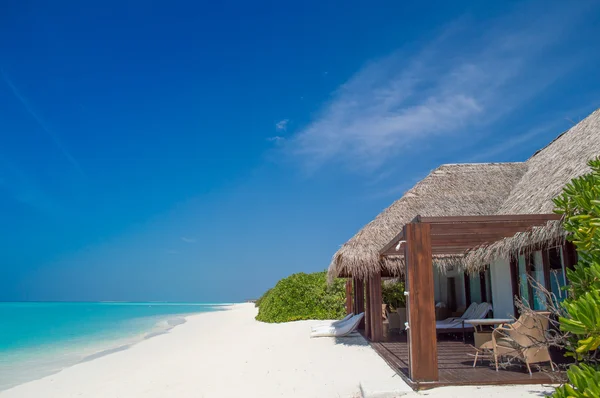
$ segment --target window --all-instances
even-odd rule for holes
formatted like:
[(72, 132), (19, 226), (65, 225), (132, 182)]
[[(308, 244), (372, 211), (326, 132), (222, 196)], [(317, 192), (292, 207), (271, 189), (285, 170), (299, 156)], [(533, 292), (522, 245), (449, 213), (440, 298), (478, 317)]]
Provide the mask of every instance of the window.
[(474, 274), (476, 275), (470, 275), (469, 277), (469, 281), (470, 301), (472, 302), (481, 303), (482, 301), (481, 286), (479, 274)]
[(555, 302), (558, 303), (562, 302), (566, 297), (566, 292), (563, 288), (566, 284), (566, 272), (563, 260), (563, 248), (553, 248), (548, 250), (548, 255), (549, 277), (550, 281), (549, 286), (549, 290), (553, 293)]
[(547, 288), (547, 282), (545, 276), (544, 267), (544, 263), (542, 253), (539, 251), (534, 253), (533, 257), (533, 261), (531, 265), (531, 270), (530, 275), (535, 281), (533, 295), (533, 310), (546, 310), (546, 300), (544, 296), (538, 292), (537, 287)]
[(519, 289), (519, 295), (523, 303), (531, 306), (530, 297), (533, 293), (527, 277), (529, 273), (528, 268), (529, 258), (527, 258), (523, 255), (518, 255), (518, 267)]
[(470, 275), (465, 275), (465, 289), (467, 293), (468, 302), (467, 304), (474, 302), (478, 303), (485, 302), (491, 302), (492, 298), (491, 289), (491, 274), (488, 266), (486, 270), (478, 274)]
[[(538, 285), (545, 287), (546, 283), (544, 275), (544, 269), (543, 260), (541, 252), (536, 252), (533, 254), (523, 255), (519, 255), (518, 260), (519, 290), (520, 296), (524, 304), (528, 304), (531, 309), (538, 310), (542, 310), (546, 309), (544, 298), (536, 292), (535, 286)], [(529, 277), (538, 283), (533, 284), (529, 283)]]

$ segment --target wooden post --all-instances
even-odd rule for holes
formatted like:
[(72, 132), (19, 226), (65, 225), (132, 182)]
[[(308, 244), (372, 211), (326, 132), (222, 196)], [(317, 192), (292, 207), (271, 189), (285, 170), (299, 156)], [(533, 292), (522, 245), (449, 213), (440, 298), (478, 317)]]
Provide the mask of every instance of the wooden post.
[(541, 250), (542, 258), (542, 263), (544, 279), (544, 288), (549, 292), (551, 292), (551, 277), (550, 266), (549, 249), (546, 248)]
[[(480, 287), (481, 301), (484, 302), (488, 302), (487, 291), (486, 281), (485, 272), (487, 271), (483, 271), (479, 273), (480, 283)], [(492, 301), (492, 297), (490, 297), (489, 300)]]
[(519, 316), (518, 309), (516, 305), (516, 298), (520, 298), (520, 290), (518, 280), (518, 261), (517, 257), (513, 255), (510, 259), (509, 264), (510, 273), (511, 279), (512, 295), (513, 305), (513, 312), (516, 319)]
[(366, 301), (365, 310), (365, 333), (366, 337), (370, 340), (372, 335), (371, 332), (371, 320), (372, 312), (371, 314), (372, 309), (371, 304), (370, 283), (370, 279), (365, 280), (365, 297)]
[(470, 283), (470, 279), (469, 275), (465, 272), (463, 275), (464, 282), (465, 298), (466, 304), (465, 308), (467, 308), (471, 303), (471, 294)]
[(563, 263), (567, 269), (573, 269), (578, 261), (578, 256), (577, 251), (575, 245), (571, 242), (566, 241), (562, 247), (563, 255)]
[(353, 311), (353, 307), (352, 286), (352, 279), (348, 278), (346, 281), (345, 291), (346, 293), (346, 313), (350, 315)]
[[(364, 302), (365, 295), (364, 288), (364, 284), (363, 280), (354, 277), (354, 313), (359, 314), (365, 311)], [(365, 321), (363, 317), (359, 325), (359, 329), (365, 329)]]
[[(534, 258), (532, 253), (526, 253), (525, 256), (525, 267), (527, 276), (533, 278), (534, 276), (533, 270), (534, 264)], [(527, 280), (528, 298), (529, 308), (533, 310), (535, 306), (534, 307), (535, 301), (535, 293), (532, 285), (529, 280)]]
[(370, 321), (371, 341), (378, 342), (383, 339), (383, 324), (382, 301), (381, 276), (380, 273), (373, 275), (369, 278), (370, 308), (371, 306)]
[(436, 332), (432, 254), (430, 230), (431, 226), (425, 223), (409, 223), (404, 226), (405, 248), (405, 255), (407, 271), (406, 277), (408, 288), (408, 306), (409, 328), (408, 332), (409, 352), (409, 366), (410, 378), (414, 381), (438, 381), (438, 365)]

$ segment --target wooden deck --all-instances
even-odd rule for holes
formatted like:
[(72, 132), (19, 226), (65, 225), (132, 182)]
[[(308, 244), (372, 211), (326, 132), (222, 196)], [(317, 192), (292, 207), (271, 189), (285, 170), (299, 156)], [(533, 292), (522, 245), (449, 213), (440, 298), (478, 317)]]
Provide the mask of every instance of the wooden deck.
[(405, 335), (386, 336), (386, 342), (376, 343), (370, 343), (374, 349), (413, 389), (418, 390), (444, 386), (469, 385), (503, 385), (526, 384), (549, 384), (558, 383), (564, 376), (564, 372), (550, 372), (549, 365), (547, 371), (544, 366), (542, 371), (538, 371), (538, 367), (532, 366), (533, 374), (531, 377), (525, 367), (520, 365), (513, 365), (505, 369), (500, 369), (496, 372), (495, 367), (487, 360), (482, 361), (478, 360), (476, 367), (472, 368), (474, 357), (474, 350), (472, 346), (464, 343), (460, 340), (438, 340), (438, 358), (439, 380), (435, 382), (414, 382), (409, 378), (408, 361), (408, 346)]

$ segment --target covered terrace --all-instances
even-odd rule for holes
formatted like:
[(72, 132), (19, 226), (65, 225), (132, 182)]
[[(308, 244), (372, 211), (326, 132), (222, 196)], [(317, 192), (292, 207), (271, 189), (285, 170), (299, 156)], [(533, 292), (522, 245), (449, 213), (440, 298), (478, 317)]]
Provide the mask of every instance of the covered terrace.
[[(471, 368), (472, 358), (468, 354), (473, 352), (473, 347), (460, 341), (438, 341), (436, 335), (433, 266), (433, 256), (462, 256), (470, 250), (546, 225), (550, 221), (560, 220), (560, 216), (555, 214), (522, 214), (516, 215), (425, 217), (418, 216), (404, 226), (401, 232), (380, 250), (381, 261), (402, 258), (406, 283), (408, 331), (406, 337), (387, 335), (383, 328), (381, 285), (382, 277), (387, 277), (385, 271), (363, 278), (353, 277), (353, 307), (355, 312), (366, 311), (364, 333), (378, 353), (404, 377), (414, 387), (423, 388), (443, 385), (466, 384), (496, 384), (547, 383), (552, 381), (547, 373), (534, 373), (533, 377), (527, 373), (511, 371), (495, 372), (487, 367)], [(518, 280), (516, 274), (511, 278), (513, 293), (518, 290)], [(353, 275), (339, 275), (349, 277)]]

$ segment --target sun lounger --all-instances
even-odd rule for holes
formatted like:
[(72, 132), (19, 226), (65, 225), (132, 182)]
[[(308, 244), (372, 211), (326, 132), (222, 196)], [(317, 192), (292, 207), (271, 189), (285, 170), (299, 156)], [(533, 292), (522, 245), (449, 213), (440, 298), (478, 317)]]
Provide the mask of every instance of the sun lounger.
[(360, 322), (364, 316), (364, 313), (361, 313), (341, 322), (334, 326), (327, 326), (319, 328), (311, 331), (311, 337), (341, 337), (346, 336), (350, 334), (356, 330)]
[(438, 324), (439, 325), (442, 325), (456, 323), (457, 320), (470, 319), (472, 319), (472, 316), (477, 309), (479, 305), (479, 304), (475, 302), (473, 302), (460, 317), (451, 317), (443, 320), (437, 321), (436, 322), (436, 328)]
[[(437, 334), (462, 333), (463, 335), (463, 340), (465, 340), (465, 333), (474, 331), (473, 325), (466, 323), (466, 320), (471, 319), (485, 319), (490, 311), (492, 310), (492, 306), (486, 302), (477, 304), (471, 312), (467, 313), (467, 311), (459, 318), (441, 321), (436, 322), (436, 330)], [(472, 305), (468, 308), (471, 309)]]
[(320, 328), (326, 327), (330, 327), (335, 326), (353, 317), (355, 315), (352, 313), (350, 313), (340, 320), (332, 321), (328, 323), (322, 323), (318, 325), (312, 327), (311, 330), (316, 330)]

